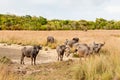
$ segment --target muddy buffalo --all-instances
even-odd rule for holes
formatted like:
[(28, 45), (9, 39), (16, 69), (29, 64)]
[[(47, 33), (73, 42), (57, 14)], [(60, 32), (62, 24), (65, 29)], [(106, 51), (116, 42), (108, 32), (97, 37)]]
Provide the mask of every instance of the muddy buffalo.
[(63, 59), (64, 54), (68, 57), (70, 54), (70, 48), (65, 45), (59, 45), (59, 47), (58, 45), (56, 49), (58, 56), (58, 62), (59, 60), (62, 61)]
[(66, 39), (66, 42), (65, 40), (64, 44), (70, 46), (68, 47), (73, 47), (74, 44), (79, 42), (79, 38), (74, 38), (71, 40)]
[(42, 47), (43, 46), (27, 46), (21, 49), (22, 54), (21, 57), (21, 62), (19, 63), (24, 64), (24, 57), (32, 58), (31, 59), (31, 65), (33, 65), (33, 61), (34, 61), (34, 65), (36, 65), (36, 57), (38, 54), (40, 49), (41, 51)]
[(55, 41), (54, 37), (52, 36), (48, 36), (47, 39), (47, 44), (50, 43), (54, 43)]

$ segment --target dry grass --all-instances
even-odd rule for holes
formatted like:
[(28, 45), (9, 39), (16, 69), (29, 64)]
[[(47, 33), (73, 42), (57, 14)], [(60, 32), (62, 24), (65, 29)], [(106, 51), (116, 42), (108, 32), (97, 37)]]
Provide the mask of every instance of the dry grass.
[[(101, 54), (100, 56), (96, 56), (88, 58), (87, 59), (86, 61), (75, 62), (69, 61), (60, 62), (43, 64), (36, 66), (29, 66), (28, 65), (27, 70), (41, 70), (39, 73), (35, 74), (22, 76), (18, 74), (8, 74), (8, 66), (6, 65), (1, 65), (0, 70), (0, 80), (41, 80), (119, 80), (120, 78), (120, 44), (120, 39), (119, 34), (120, 36), (120, 31), (118, 30), (108, 30), (99, 31), (101, 30), (96, 30), (94, 31), (89, 31), (85, 32), (79, 31), (0, 31), (0, 42), (4, 42), (21, 44), (44, 44), (45, 46), (46, 38), (46, 37), (50, 35), (55, 37), (57, 41), (57, 44), (62, 43), (66, 40), (64, 39), (73, 39), (71, 38), (76, 37), (80, 38), (80, 42), (83, 43), (90, 43), (94, 41), (99, 42), (103, 42), (107, 43), (105, 45), (100, 52)], [(55, 44), (51, 47), (55, 48), (56, 44)]]
[(6, 64), (1, 64), (0, 62), (0, 71), (1, 69), (0, 76), (0, 80), (69, 80), (67, 79), (72, 80), (75, 78), (73, 76), (72, 78), (73, 72), (71, 72), (71, 66), (72, 66), (74, 62), (72, 60), (68, 60), (68, 61), (59, 62), (45, 63), (35, 66), (27, 66), (25, 70), (29, 72), (30, 72), (32, 73), (23, 74), (18, 72), (14, 72), (14, 69), (12, 68), (16, 68), (14, 67), (19, 65), (13, 64), (8, 64), (10, 65)]
[(118, 55), (109, 54), (111, 55), (108, 55), (104, 56), (106, 55), (95, 56), (93, 59), (93, 57), (88, 59), (87, 61), (83, 61), (82, 64), (81, 66), (81, 64), (77, 64), (74, 68), (75, 72), (75, 79), (78, 80), (114, 80), (115, 77), (119, 78), (119, 79), (115, 79), (115, 80), (119, 80), (120, 79), (120, 67), (119, 69), (120, 63), (120, 57), (119, 59), (120, 55), (116, 54)]
[(66, 40), (67, 39), (72, 39), (74, 37), (79, 37), (81, 42), (88, 42), (88, 43), (92, 41), (106, 41), (112, 38), (116, 38), (115, 37), (111, 35), (120, 35), (119, 29), (118, 31), (116, 30), (117, 31), (112, 30), (108, 31), (107, 30), (99, 31), (101, 30), (97, 30), (95, 31), (89, 31), (85, 32), (81, 31), (0, 31), (0, 42), (14, 43), (21, 44), (38, 44), (36, 43), (40, 44), (41, 42), (41, 44), (46, 42), (46, 37), (50, 35), (56, 37), (54, 38), (58, 41), (56, 42), (60, 42), (60, 43)]

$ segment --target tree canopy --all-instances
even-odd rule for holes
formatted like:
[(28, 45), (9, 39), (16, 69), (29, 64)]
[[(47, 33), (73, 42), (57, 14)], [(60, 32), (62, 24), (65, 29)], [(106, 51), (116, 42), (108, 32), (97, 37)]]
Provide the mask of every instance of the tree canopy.
[(38, 17), (29, 15), (21, 16), (12, 15), (8, 14), (0, 14), (0, 30), (88, 30), (103, 29), (107, 30), (116, 29), (120, 29), (120, 21), (108, 20), (101, 18), (96, 18), (96, 20), (94, 21), (80, 20), (74, 21), (76, 20), (61, 20), (57, 19), (49, 20), (48, 19), (41, 16)]

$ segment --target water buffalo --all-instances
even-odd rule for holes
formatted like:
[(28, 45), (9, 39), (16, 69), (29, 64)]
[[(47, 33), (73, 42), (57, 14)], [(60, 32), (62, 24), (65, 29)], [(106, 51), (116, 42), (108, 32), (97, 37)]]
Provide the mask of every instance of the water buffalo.
[(58, 56), (58, 62), (59, 60), (62, 61), (63, 60), (64, 52), (66, 56), (69, 56), (70, 52), (70, 51), (69, 47), (66, 47), (66, 45), (59, 45), (59, 47), (58, 45), (56, 49)]
[(55, 41), (54, 37), (52, 36), (48, 36), (47, 39), (47, 44), (50, 43), (54, 43)]
[(85, 57), (91, 54), (92, 51), (91, 51), (89, 46), (86, 44), (79, 44), (78, 48), (76, 50), (77, 53), (80, 58), (83, 57)]
[(71, 40), (66, 39), (65, 44), (66, 45), (70, 46), (68, 47), (73, 47), (74, 44), (79, 42), (79, 38), (74, 38)]
[(103, 45), (104, 47), (105, 42), (103, 43), (97, 43), (93, 42), (95, 43), (89, 45), (85, 44), (78, 44), (74, 45), (75, 49), (75, 50), (79, 56), (80, 57), (87, 57), (85, 56), (90, 55), (94, 53), (99, 53), (99, 52), (102, 47)]
[(21, 49), (22, 54), (21, 59), (21, 64), (24, 64), (24, 57), (32, 58), (31, 59), (31, 65), (33, 65), (33, 61), (34, 61), (34, 65), (36, 65), (36, 57), (39, 52), (40, 49), (41, 51), (42, 47), (43, 46), (27, 46)]
[(104, 43), (98, 43), (92, 42), (94, 43), (89, 45), (89, 46), (92, 51), (93, 49), (93, 53), (99, 53), (100, 49), (105, 45), (105, 41)]
[(81, 43), (77, 43), (73, 44), (73, 47), (71, 47), (75, 50), (72, 52), (76, 52), (79, 47), (83, 46), (87, 46), (88, 48), (88, 45), (84, 43), (80, 44)]

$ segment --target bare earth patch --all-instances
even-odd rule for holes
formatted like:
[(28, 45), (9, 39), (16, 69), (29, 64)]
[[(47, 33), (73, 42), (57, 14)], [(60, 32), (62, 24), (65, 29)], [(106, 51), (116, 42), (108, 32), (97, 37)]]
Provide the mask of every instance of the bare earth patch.
[[(21, 49), (23, 46), (13, 44), (13, 45), (0, 44), (0, 54), (1, 58), (3, 56), (5, 56), (11, 59), (13, 62), (20, 63), (21, 53)], [(58, 61), (57, 60), (57, 54), (56, 49), (51, 49), (49, 48), (46, 52), (43, 47), (43, 50), (40, 50), (38, 55), (37, 58), (37, 62), (36, 60), (37, 64), (45, 63), (54, 62)], [(25, 58), (25, 63), (30, 65), (31, 59), (29, 58)], [(64, 60), (68, 59), (66, 58), (68, 57), (64, 57)]]

